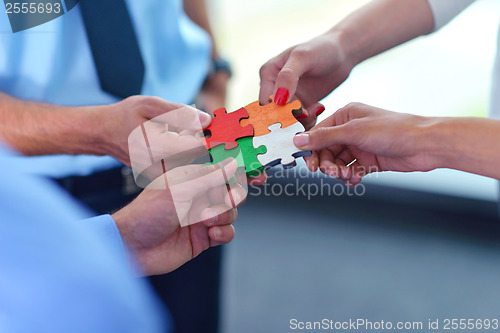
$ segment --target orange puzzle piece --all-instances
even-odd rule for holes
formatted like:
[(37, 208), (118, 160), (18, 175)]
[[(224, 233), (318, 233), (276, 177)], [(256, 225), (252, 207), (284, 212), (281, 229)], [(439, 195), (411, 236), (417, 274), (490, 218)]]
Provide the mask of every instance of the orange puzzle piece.
[(276, 105), (272, 100), (272, 96), (270, 97), (271, 102), (267, 105), (260, 105), (259, 100), (244, 107), (248, 111), (249, 117), (245, 119), (241, 119), (240, 124), (244, 127), (248, 125), (252, 125), (254, 129), (254, 136), (263, 136), (272, 132), (267, 128), (272, 124), (279, 123), (283, 124), (281, 128), (285, 128), (298, 122), (294, 115), (297, 115), (301, 113), (301, 103), (297, 100), (282, 106)]

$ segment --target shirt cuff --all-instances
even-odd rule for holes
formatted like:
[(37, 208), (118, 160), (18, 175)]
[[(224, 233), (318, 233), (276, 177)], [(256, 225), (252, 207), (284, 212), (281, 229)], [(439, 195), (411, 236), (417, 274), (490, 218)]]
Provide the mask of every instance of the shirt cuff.
[(430, 6), (433, 14), (434, 20), (434, 27), (433, 31), (438, 30), (449, 22), (461, 12), (476, 0), (427, 0)]
[(96, 234), (107, 243), (110, 248), (126, 262), (127, 260), (125, 249), (120, 233), (116, 224), (111, 215), (107, 214), (83, 220), (83, 223)]

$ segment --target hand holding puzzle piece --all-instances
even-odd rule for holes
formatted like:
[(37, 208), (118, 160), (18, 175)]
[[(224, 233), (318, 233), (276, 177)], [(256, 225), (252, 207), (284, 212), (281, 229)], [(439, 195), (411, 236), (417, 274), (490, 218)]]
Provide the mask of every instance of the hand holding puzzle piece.
[(269, 168), (276, 165), (281, 164), (286, 168), (296, 166), (295, 158), (311, 155), (311, 152), (298, 149), (293, 143), (293, 138), (295, 134), (305, 131), (305, 127), (294, 117), (302, 113), (300, 101), (295, 101), (282, 106), (273, 103), (271, 98), (271, 103), (262, 107), (257, 101), (229, 114), (224, 108), (219, 109), (214, 112), (215, 116), (212, 122), (204, 131), (205, 137), (204, 143), (211, 156), (212, 163), (217, 163), (229, 157), (237, 159), (239, 168), (244, 168), (249, 178), (255, 177), (263, 172), (265, 168)]

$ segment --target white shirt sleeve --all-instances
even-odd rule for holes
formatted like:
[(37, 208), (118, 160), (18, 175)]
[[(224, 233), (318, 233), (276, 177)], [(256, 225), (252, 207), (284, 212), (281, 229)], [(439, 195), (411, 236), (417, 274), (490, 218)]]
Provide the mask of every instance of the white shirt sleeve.
[(438, 30), (445, 25), (466, 8), (476, 0), (428, 0), (430, 6), (433, 13), (434, 19), (434, 31)]

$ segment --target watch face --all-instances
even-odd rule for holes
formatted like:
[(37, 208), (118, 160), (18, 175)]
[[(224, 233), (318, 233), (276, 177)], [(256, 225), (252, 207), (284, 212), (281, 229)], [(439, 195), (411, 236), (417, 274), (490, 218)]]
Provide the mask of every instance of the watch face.
[(213, 63), (213, 72), (217, 72), (222, 71), (227, 72), (230, 76), (232, 73), (231, 66), (229, 62), (229, 61), (222, 57), (217, 57), (217, 58), (213, 60), (212, 65)]

